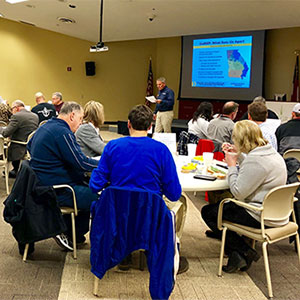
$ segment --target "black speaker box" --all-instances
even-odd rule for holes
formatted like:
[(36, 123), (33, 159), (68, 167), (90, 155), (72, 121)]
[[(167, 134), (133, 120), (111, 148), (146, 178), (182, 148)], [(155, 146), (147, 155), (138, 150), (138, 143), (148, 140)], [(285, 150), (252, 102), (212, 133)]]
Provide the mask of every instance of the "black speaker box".
[(85, 62), (86, 77), (87, 76), (94, 76), (95, 74), (95, 62), (93, 61), (89, 61)]

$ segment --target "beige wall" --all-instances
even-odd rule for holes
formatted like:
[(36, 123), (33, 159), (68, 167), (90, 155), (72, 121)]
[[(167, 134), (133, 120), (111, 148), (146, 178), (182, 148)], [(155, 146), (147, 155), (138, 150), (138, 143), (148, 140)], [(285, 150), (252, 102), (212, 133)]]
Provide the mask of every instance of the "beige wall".
[(300, 49), (300, 27), (295, 28), (279, 29), (267, 31), (266, 38), (265, 67), (265, 94), (267, 99), (273, 99), (275, 93), (287, 93), (287, 99), (290, 100), (292, 89), (292, 84), (294, 69), (296, 58), (294, 52), (296, 49)]
[(162, 76), (166, 77), (168, 87), (174, 90), (175, 96), (174, 117), (177, 118), (178, 114), (178, 100), (177, 100), (179, 89), (180, 76), (181, 56), (181, 37), (174, 37), (176, 38), (171, 38), (157, 39), (157, 54), (156, 71), (155, 78)]
[[(160, 76), (166, 77), (168, 86), (174, 90), (176, 99), (178, 95), (181, 57), (181, 37), (109, 43), (110, 51), (102, 53), (90, 53), (89, 48), (93, 43), (21, 24), (0, 18), (0, 64), (1, 68), (0, 77), (0, 95), (10, 103), (17, 98), (32, 106), (35, 104), (33, 95), (38, 91), (43, 92), (47, 99), (51, 99), (51, 94), (56, 91), (62, 91), (65, 100), (74, 100), (83, 104), (92, 99), (102, 102), (105, 108), (106, 120), (112, 121), (121, 120), (126, 120), (128, 112), (133, 105), (143, 103), (146, 89), (149, 57), (152, 56), (154, 79)], [(265, 73), (265, 86), (266, 98), (271, 99), (275, 93), (287, 93), (290, 98), (295, 60), (294, 49), (300, 49), (300, 28), (269, 30), (266, 36)], [(96, 75), (91, 77), (85, 75), (85, 61), (96, 61)], [(175, 116), (177, 116), (179, 102), (175, 100)], [(67, 72), (67, 66), (72, 67), (72, 72)], [(155, 87), (155, 95), (157, 91)]]
[[(156, 39), (148, 40), (124, 42), (109, 43), (110, 51), (102, 53), (90, 53), (89, 48), (92, 43), (74, 38), (10, 21), (0, 19), (0, 64), (1, 68), (0, 77), (0, 95), (10, 103), (17, 98), (32, 106), (35, 105), (34, 94), (38, 91), (45, 93), (46, 99), (50, 99), (53, 92), (61, 91), (65, 100), (74, 100), (83, 104), (92, 99), (102, 102), (105, 108), (106, 120), (126, 120), (129, 109), (135, 104), (143, 103), (147, 85), (147, 77), (150, 55), (156, 62)], [(88, 77), (85, 74), (85, 61), (96, 61), (96, 75)], [(67, 66), (72, 66), (72, 72), (67, 72)], [(155, 64), (153, 68), (155, 73)]]

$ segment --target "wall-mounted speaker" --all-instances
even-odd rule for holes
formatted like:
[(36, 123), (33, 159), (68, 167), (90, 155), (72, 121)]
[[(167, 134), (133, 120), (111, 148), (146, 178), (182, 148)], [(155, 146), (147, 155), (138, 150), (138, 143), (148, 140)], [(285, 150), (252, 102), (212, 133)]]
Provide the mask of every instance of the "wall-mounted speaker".
[(86, 77), (87, 76), (94, 76), (95, 74), (95, 62), (93, 61), (89, 61), (85, 62)]

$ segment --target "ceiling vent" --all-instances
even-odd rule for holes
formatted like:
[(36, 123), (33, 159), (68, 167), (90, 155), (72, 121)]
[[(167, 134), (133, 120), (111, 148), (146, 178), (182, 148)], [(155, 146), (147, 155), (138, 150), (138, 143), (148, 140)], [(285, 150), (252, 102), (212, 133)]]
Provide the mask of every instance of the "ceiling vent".
[(56, 18), (62, 23), (69, 24), (75, 24), (76, 22), (75, 20), (70, 18), (64, 17), (60, 17)]

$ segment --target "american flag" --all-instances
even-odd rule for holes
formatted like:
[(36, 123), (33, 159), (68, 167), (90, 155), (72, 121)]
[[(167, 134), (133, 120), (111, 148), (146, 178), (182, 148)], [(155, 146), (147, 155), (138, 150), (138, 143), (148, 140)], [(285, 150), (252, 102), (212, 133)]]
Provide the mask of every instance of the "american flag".
[[(149, 66), (148, 76), (147, 83), (146, 96), (152, 96), (153, 94), (153, 78), (152, 65), (152, 61), (150, 57)], [(145, 103), (148, 106), (150, 106), (150, 103), (146, 98)]]
[(297, 55), (296, 60), (294, 71), (293, 82), (293, 90), (291, 98), (291, 101), (299, 101), (299, 55)]

